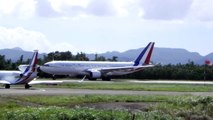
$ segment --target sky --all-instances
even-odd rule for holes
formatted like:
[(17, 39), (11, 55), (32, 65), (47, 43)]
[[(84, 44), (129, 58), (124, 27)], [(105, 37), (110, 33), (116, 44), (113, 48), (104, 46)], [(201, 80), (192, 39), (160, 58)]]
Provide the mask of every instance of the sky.
[(150, 42), (156, 42), (155, 47), (178, 48), (183, 48), (191, 52), (197, 52), (202, 55), (206, 55), (213, 52), (213, 0), (0, 0), (0, 49), (19, 47), (27, 51), (39, 50), (39, 52), (46, 53), (54, 51), (70, 51), (74, 53), (80, 52), (89, 53), (101, 53), (109, 51), (118, 51), (122, 52), (131, 49), (135, 49), (145, 47)]

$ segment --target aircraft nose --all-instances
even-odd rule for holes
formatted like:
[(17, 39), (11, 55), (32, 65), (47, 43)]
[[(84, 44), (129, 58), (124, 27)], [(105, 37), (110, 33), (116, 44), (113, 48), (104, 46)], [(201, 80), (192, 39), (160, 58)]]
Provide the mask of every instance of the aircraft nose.
[(41, 70), (40, 65), (37, 69), (37, 72), (41, 72)]
[(46, 72), (48, 69), (48, 67), (46, 66), (39, 66), (38, 68), (38, 72)]

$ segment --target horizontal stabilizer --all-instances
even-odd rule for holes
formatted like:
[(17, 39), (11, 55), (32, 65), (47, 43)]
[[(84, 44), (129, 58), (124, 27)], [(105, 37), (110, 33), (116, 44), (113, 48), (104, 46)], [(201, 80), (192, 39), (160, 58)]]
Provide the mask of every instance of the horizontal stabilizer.
[(4, 80), (0, 80), (0, 84), (12, 84), (9, 82)]
[(41, 81), (35, 80), (31, 81), (29, 84), (28, 82), (29, 85), (38, 84), (59, 84), (64, 82), (62, 81), (52, 81), (54, 80), (50, 81), (45, 81), (39, 80)]

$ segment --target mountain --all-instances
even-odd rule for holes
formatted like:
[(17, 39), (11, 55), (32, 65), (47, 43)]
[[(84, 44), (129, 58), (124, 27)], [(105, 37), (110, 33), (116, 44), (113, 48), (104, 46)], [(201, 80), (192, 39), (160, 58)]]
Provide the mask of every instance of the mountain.
[[(0, 51), (0, 55), (5, 55), (5, 59), (10, 59), (14, 62), (15, 62), (20, 59), (20, 58), (23, 54), (23, 60), (31, 59), (33, 54), (33, 50), (32, 52), (28, 51), (25, 51), (18, 47), (10, 49), (1, 49)], [(45, 54), (39, 54), (38, 56), (39, 58), (43, 58), (43, 55)]]
[[(190, 52), (184, 49), (168, 48), (159, 48), (155, 47), (153, 53), (151, 60), (156, 64), (160, 63), (163, 64), (177, 64), (179, 63), (184, 64), (190, 62), (188, 61), (193, 61), (198, 64), (201, 64), (197, 62), (203, 58), (199, 53), (195, 52)], [(103, 56), (107, 58), (113, 58), (111, 57), (116, 56), (118, 57), (118, 61), (134, 61), (135, 59), (140, 53), (143, 49), (144, 48), (140, 48), (138, 49), (134, 49), (123, 52), (114, 52), (116, 51), (103, 53), (102, 54), (98, 54), (98, 56)], [(90, 59), (94, 59), (95, 55), (96, 54), (87, 54), (87, 55)]]
[(205, 59), (206, 60), (209, 60), (213, 62), (213, 53), (211, 53), (207, 55), (201, 58), (201, 59), (197, 61), (197, 63), (204, 64)]
[[(179, 63), (184, 64), (190, 62), (188, 61), (193, 61), (197, 64), (203, 64), (206, 59), (212, 60), (213, 62), (213, 53), (210, 54), (206, 56), (201, 56), (199, 53), (195, 52), (190, 52), (184, 49), (174, 48), (161, 48), (155, 47), (153, 52), (152, 59), (151, 57), (152, 62), (156, 64), (160, 63), (164, 65), (165, 64), (177, 64)], [(111, 57), (116, 56), (119, 58), (116, 60), (121, 61), (134, 61), (136, 57), (140, 54), (143, 48), (138, 48), (140, 49), (134, 49), (128, 50), (124, 52), (119, 52), (115, 51), (98, 54), (98, 56), (103, 56), (106, 58), (113, 58)], [(18, 48), (8, 49), (0, 49), (0, 54), (5, 56), (6, 59), (10, 59), (15, 62), (16, 61), (23, 55), (24, 59), (25, 60), (26, 60), (32, 57), (33, 51), (32, 52), (21, 50), (23, 49), (16, 47)], [(95, 54), (87, 54), (87, 58), (88, 56), (90, 60), (94, 60), (95, 56)], [(39, 54), (39, 58), (44, 58), (42, 57), (46, 54)]]
[(203, 56), (196, 52), (190, 52), (184, 49), (167, 48), (156, 48), (154, 52), (153, 53), (153, 61), (154, 63), (171, 64), (179, 64), (177, 63), (185, 64), (191, 61), (196, 62), (194, 63), (201, 64), (196, 61), (200, 60)]
[(23, 49), (19, 47), (14, 47), (16, 48), (12, 48), (12, 50), (23, 51), (25, 51)]

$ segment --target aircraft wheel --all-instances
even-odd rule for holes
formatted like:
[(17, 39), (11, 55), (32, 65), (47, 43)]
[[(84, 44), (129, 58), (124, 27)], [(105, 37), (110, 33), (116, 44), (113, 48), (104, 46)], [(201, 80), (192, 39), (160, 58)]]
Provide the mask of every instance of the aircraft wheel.
[(88, 80), (95, 81), (98, 79), (96, 78), (94, 78), (88, 77)]
[(52, 80), (56, 80), (56, 79), (55, 75), (52, 75)]
[(105, 81), (111, 81), (111, 78), (108, 76), (104, 77), (102, 77), (102, 80)]
[(89, 78), (89, 80), (94, 81), (98, 80), (95, 78)]
[(10, 87), (9, 83), (8, 85), (7, 83), (5, 86), (6, 89), (9, 89)]
[(25, 84), (25, 89), (29, 89), (31, 86), (29, 84)]

